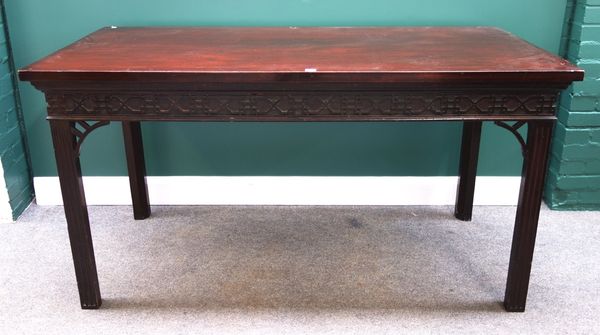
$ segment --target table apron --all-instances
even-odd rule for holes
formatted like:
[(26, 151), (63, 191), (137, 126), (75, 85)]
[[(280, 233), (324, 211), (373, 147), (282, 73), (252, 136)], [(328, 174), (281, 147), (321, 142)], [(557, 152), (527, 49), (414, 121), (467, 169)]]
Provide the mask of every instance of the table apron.
[(224, 121), (397, 121), (440, 120), (521, 120), (554, 119), (558, 94), (556, 90), (548, 91), (516, 90), (512, 91), (363, 91), (151, 91), (61, 91), (49, 90), (45, 92), (49, 119), (78, 120), (123, 120)]

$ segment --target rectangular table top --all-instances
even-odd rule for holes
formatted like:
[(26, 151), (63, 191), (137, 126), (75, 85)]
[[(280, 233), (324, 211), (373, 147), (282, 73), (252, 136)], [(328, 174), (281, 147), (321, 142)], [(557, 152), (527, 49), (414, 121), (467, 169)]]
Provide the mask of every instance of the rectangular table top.
[(566, 86), (574, 80), (581, 80), (584, 72), (568, 62), (517, 37), (500, 29), (487, 27), (232, 27), (108, 27), (99, 30), (19, 71), (20, 79), (30, 81), (79, 81), (83, 80), (138, 81), (166, 81), (170, 80), (226, 83), (235, 82), (270, 83), (295, 81), (356, 83), (381, 82), (458, 83), (481, 82), (487, 83), (550, 84), (554, 86)]

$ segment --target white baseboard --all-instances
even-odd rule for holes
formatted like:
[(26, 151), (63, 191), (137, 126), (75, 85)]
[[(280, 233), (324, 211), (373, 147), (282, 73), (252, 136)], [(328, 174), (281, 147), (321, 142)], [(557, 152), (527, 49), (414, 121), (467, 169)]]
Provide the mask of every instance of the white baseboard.
[(3, 167), (0, 161), (0, 223), (13, 222), (12, 214), (12, 210), (9, 201), (9, 196), (4, 177)]
[[(453, 205), (455, 200), (457, 177), (272, 177), (233, 177), (173, 176), (163, 177), (149, 176), (147, 180), (151, 205)], [(88, 205), (130, 205), (131, 201), (128, 181), (128, 177), (84, 177), (84, 186)], [(516, 205), (521, 177), (477, 177), (474, 203), (478, 205)], [(58, 177), (34, 177), (37, 205), (61, 205), (62, 201)]]

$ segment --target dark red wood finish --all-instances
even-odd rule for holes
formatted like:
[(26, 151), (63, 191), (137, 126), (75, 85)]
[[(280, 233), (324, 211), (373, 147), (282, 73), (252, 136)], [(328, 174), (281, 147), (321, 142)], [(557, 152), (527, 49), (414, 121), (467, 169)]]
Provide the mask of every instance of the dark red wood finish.
[(527, 143), (524, 153), (524, 160), (520, 192), (516, 216), (505, 296), (504, 305), (507, 311), (523, 312), (525, 307), (534, 249), (537, 228), (545, 178), (547, 170), (548, 158), (554, 124), (554, 121), (537, 121), (528, 123)]
[(124, 121), (122, 124), (125, 149), (132, 200), (132, 204), (134, 212), (134, 219), (141, 220), (149, 217), (151, 213), (147, 186), (146, 181), (146, 172), (142, 136), (141, 127), (139, 122)]
[(471, 221), (477, 170), (477, 166), (479, 154), (482, 123), (481, 121), (465, 121), (463, 124), (463, 129), (460, 159), (459, 164), (459, 180), (457, 189), (457, 193), (455, 209), (455, 217), (464, 221)]
[(301, 27), (245, 28), (148, 27), (144, 28), (104, 28), (57, 52), (21, 70), (20, 78), (27, 81), (48, 80), (112, 80), (220, 82), (276, 83), (288, 81), (370, 83), (416, 82), (422, 85), (428, 83), (479, 81), (487, 83), (510, 82), (565, 85), (582, 77), (582, 71), (566, 61), (499, 29), (486, 27), (419, 27), (313, 28)]
[(61, 120), (51, 120), (50, 124), (62, 194), (70, 241), (81, 305), (82, 309), (98, 309), (101, 304), (101, 298), (89, 221), (83, 185), (76, 136), (71, 132), (75, 127), (72, 122)]
[[(524, 311), (552, 129), (555, 119), (557, 94), (573, 81), (583, 79), (583, 70), (500, 29), (483, 27), (278, 28), (237, 28), (104, 28), (57, 52), (19, 71), (20, 79), (29, 81), (46, 94), (48, 109), (82, 307), (97, 308), (101, 303), (78, 155), (81, 143), (90, 132), (110, 121), (122, 121), (135, 218), (142, 219), (150, 214), (146, 183), (140, 121), (355, 121), (452, 120), (464, 122), (456, 216), (464, 221), (471, 218), (481, 126), (481, 121), (520, 121), (514, 126), (499, 124), (517, 135), (515, 129), (527, 123), (529, 129), (528, 139), (523, 148), (525, 160), (506, 289), (505, 306), (508, 311)], [(86, 121), (102, 121), (92, 126)]]

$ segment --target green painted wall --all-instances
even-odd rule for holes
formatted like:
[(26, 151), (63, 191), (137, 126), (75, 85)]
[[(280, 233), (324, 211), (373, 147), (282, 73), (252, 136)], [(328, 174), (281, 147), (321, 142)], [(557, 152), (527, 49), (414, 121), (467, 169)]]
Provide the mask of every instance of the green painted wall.
[(586, 73), (584, 81), (575, 83), (562, 94), (558, 114), (558, 121), (553, 142), (549, 173), (546, 183), (545, 200), (551, 208), (565, 210), (600, 209), (600, 0), (569, 0), (571, 18), (567, 20), (563, 34), (562, 51), (567, 58), (584, 69)]
[(6, 24), (4, 12), (3, 1), (0, 0), (0, 164), (4, 173), (0, 173), (0, 178), (5, 178), (6, 190), (0, 190), (0, 192), (7, 192), (13, 219), (17, 218), (27, 207), (33, 199), (33, 189), (25, 144), (23, 126), (19, 113), (14, 74), (10, 53), (10, 41), (7, 37)]
[[(150, 1), (145, 0), (6, 0), (16, 66), (23, 66), (103, 26), (112, 25), (297, 25), (487, 25), (500, 27), (552, 52), (558, 52), (566, 0), (514, 0), (492, 1), (470, 0), (379, 0), (359, 1), (337, 0), (191, 0)], [(461, 125), (456, 123), (421, 124), (415, 123), (382, 124), (298, 123), (293, 124), (219, 123), (202, 124), (144, 123), (143, 128), (149, 174), (154, 175), (456, 175)], [(27, 83), (21, 83), (21, 92), (33, 167), (34, 176), (56, 175), (43, 96)], [(119, 124), (97, 130), (83, 146), (82, 165), (86, 175), (124, 175), (126, 171)], [(479, 173), (483, 175), (518, 175), (520, 171), (520, 152), (515, 139), (504, 130), (485, 125)]]

